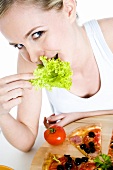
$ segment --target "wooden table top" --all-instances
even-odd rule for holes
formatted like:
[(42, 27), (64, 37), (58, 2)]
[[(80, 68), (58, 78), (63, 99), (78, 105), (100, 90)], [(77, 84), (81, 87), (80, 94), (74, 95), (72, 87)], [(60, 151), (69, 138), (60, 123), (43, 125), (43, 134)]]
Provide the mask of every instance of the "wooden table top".
[[(100, 116), (97, 116), (81, 119), (70, 124), (64, 127), (66, 134), (70, 133), (71, 132), (75, 129), (82, 126), (87, 125), (98, 123), (101, 124), (102, 128), (102, 153), (103, 153), (107, 154), (108, 150), (108, 147), (110, 140), (113, 128), (113, 115), (104, 115)], [(50, 152), (56, 154), (68, 154), (75, 157), (83, 156), (75, 147), (71, 145), (66, 141), (61, 145), (57, 146), (54, 146), (50, 145), (46, 142), (38, 149), (32, 161), (32, 163), (30, 169), (31, 170), (42, 170), (42, 166), (44, 159), (45, 155)]]

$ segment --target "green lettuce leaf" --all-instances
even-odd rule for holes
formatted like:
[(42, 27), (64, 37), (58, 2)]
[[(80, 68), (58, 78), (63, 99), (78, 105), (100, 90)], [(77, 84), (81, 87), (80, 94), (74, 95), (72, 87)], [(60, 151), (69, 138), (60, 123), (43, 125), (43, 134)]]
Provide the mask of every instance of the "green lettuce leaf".
[(54, 59), (55, 58), (49, 59), (48, 60), (46, 56), (40, 56), (40, 60), (42, 61), (42, 64), (37, 65), (37, 68), (33, 71), (34, 79), (30, 80), (31, 84), (37, 89), (42, 88), (46, 88), (48, 90), (52, 90), (53, 87), (64, 88), (68, 90), (69, 90), (72, 84), (72, 77), (71, 79), (72, 74), (71, 67), (70, 68), (70, 63), (68, 62), (61, 61), (60, 58)]

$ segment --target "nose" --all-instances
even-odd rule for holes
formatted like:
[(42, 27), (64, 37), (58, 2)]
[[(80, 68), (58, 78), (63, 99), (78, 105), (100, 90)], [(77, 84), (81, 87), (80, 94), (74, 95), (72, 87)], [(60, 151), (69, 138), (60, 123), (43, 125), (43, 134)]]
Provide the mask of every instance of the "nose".
[(21, 54), (25, 60), (33, 63), (39, 64), (43, 63), (40, 61), (40, 56), (44, 55), (44, 52), (40, 50), (39, 50), (36, 48), (30, 47), (32, 48), (26, 48), (21, 52), (20, 50)]
[(27, 51), (29, 60), (33, 63), (41, 64), (39, 63), (41, 63), (40, 58), (41, 55), (43, 55), (43, 51), (39, 50), (36, 48), (29, 48)]

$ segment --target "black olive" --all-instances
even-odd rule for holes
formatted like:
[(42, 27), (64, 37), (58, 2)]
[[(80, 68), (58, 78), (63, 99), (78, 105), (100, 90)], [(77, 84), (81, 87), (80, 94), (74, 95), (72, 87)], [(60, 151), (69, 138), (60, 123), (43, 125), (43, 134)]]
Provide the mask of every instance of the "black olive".
[(57, 170), (64, 170), (64, 166), (62, 165), (58, 165), (57, 168)]
[(71, 167), (66, 167), (66, 170), (71, 170)]
[(68, 157), (68, 162), (72, 162), (72, 158), (70, 157)]
[(113, 144), (113, 142), (112, 140), (110, 144)]
[(93, 142), (89, 142), (89, 146), (92, 147), (94, 146), (94, 143)]
[(75, 158), (75, 165), (77, 166), (81, 164), (82, 163), (82, 159), (80, 158)]
[(88, 162), (88, 157), (83, 157), (81, 158), (82, 162)]
[(113, 144), (109, 147), (112, 149), (113, 149)]
[(72, 163), (68, 162), (65, 163), (65, 168), (67, 169), (68, 168), (72, 168), (73, 164), (72, 166)]
[(64, 153), (64, 155), (67, 159), (68, 162), (72, 162), (72, 157), (71, 159), (70, 155), (65, 155)]
[(95, 137), (95, 133), (93, 132), (89, 132), (88, 135), (89, 137), (94, 138)]
[(70, 157), (70, 155), (68, 155), (64, 154), (65, 157)]
[(96, 151), (94, 147), (91, 147), (90, 150), (91, 153), (94, 153)]
[(90, 148), (85, 148), (84, 150), (88, 155), (90, 152)]
[(82, 144), (81, 143), (80, 148), (84, 150), (86, 148), (86, 144)]

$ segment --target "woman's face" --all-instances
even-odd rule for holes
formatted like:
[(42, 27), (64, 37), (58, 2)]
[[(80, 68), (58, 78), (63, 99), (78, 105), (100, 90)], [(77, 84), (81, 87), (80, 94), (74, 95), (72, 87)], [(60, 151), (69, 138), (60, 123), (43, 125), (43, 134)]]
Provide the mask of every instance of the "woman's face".
[(40, 62), (38, 58), (42, 55), (46, 55), (49, 59), (56, 56), (56, 53), (63, 60), (67, 60), (68, 62), (68, 58), (73, 47), (72, 39), (73, 33), (72, 23), (70, 18), (67, 13), (63, 10), (59, 12), (55, 10), (45, 11), (43, 11), (34, 6), (28, 5), (30, 6), (20, 5), (13, 5), (9, 11), (0, 19), (0, 29), (3, 35), (4, 35), (11, 45), (18, 48), (22, 56), (27, 60), (31, 62), (38, 63)]

